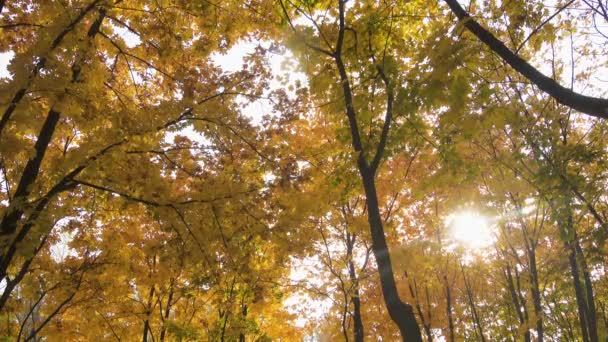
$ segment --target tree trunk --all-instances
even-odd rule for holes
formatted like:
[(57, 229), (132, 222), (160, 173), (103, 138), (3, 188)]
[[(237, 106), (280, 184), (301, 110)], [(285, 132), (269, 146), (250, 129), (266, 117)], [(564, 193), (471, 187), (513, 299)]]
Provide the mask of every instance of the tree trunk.
[[(28, 234), (38, 216), (44, 209), (53, 196), (67, 188), (64, 184), (57, 184), (33, 207), (27, 208), (28, 196), (32, 186), (37, 179), (44, 156), (61, 117), (61, 113), (51, 107), (34, 144), (34, 157), (28, 160), (24, 168), (11, 202), (0, 222), (0, 279), (5, 279), (9, 267), (17, 250), (17, 246)], [(87, 36), (90, 42), (98, 33), (106, 14), (105, 10), (101, 9), (99, 15), (88, 30)], [(87, 13), (100, 0), (96, 0), (86, 8)], [(16, 237), (12, 238), (17, 230), (20, 221), (24, 222)], [(80, 56), (74, 64), (78, 66), (84, 62)], [(31, 209), (32, 213), (24, 220), (26, 209)], [(72, 75), (72, 83), (77, 81), (78, 73)], [(10, 290), (6, 295), (10, 295)], [(85, 12), (80, 15), (84, 16)]]
[(573, 243), (576, 253), (577, 258), (580, 262), (581, 269), (584, 282), (585, 286), (585, 291), (587, 307), (587, 319), (589, 334), (590, 341), (595, 342), (599, 341), (599, 338), (597, 328), (597, 314), (595, 305), (594, 292), (590, 274), (588, 268), (578, 237), (575, 234), (575, 239)]
[[(420, 304), (420, 299), (419, 299), (417, 283), (415, 279), (413, 279), (413, 287), (411, 282), (409, 280), (409, 276), (407, 272), (405, 272), (405, 275), (408, 280), (408, 287), (411, 295), (414, 300), (414, 305), (418, 314), (421, 323), (428, 341), (431, 342), (433, 340), (429, 322), (427, 322)], [(428, 289), (427, 294), (428, 296)]]
[[(242, 312), (242, 316), (244, 321), (245, 320), (247, 315), (248, 309), (247, 305), (243, 305)], [(239, 336), (239, 342), (244, 342), (246, 341), (245, 337), (245, 333), (242, 331)]]
[(370, 226), (372, 241), (372, 249), (378, 268), (384, 301), (392, 320), (398, 327), (404, 342), (415, 342), (422, 341), (422, 336), (411, 305), (404, 303), (400, 298), (397, 289), (394, 276), (393, 269), (385, 236), (377, 198), (374, 176), (365, 164), (361, 153), (358, 164), (365, 191), (368, 210), (368, 222)]
[[(510, 265), (506, 266), (505, 274), (507, 281), (508, 288), (511, 296), (512, 301), (514, 305), (520, 325), (520, 326), (524, 326), (528, 324), (527, 320), (522, 311), (522, 303), (520, 303), (518, 295), (516, 291), (515, 286), (512, 275)], [(526, 329), (524, 336), (524, 342), (531, 342), (531, 337), (529, 329)]]
[(484, 28), (467, 13), (458, 2), (458, 0), (445, 0), (452, 11), (468, 30), (493, 51), (497, 54), (514, 69), (556, 100), (557, 102), (583, 113), (596, 117), (604, 119), (608, 119), (608, 99), (599, 98), (587, 96), (577, 93), (561, 85), (551, 78), (547, 77), (523, 59), (514, 53), (491, 33)]
[(583, 288), (580, 281), (580, 276), (578, 266), (576, 259), (576, 255), (575, 250), (570, 242), (567, 242), (567, 247), (569, 251), (569, 260), (573, 282), (573, 286), (575, 290), (575, 294), (577, 303), (577, 307), (578, 311), (583, 342), (589, 342), (588, 326), (586, 314), (587, 314), (587, 310), (583, 293)]
[(165, 338), (167, 326), (166, 327), (166, 322), (168, 319), (170, 315), (170, 311), (171, 309), (174, 292), (174, 279), (171, 279), (169, 293), (167, 303), (164, 314), (163, 323), (161, 330), (160, 336), (159, 338), (161, 342), (163, 342)]
[(448, 327), (449, 331), (448, 341), (453, 342), (455, 341), (454, 324), (453, 319), (451, 295), (451, 289), (449, 285), (447, 280), (447, 276), (444, 275), (445, 288), (446, 294), (446, 312), (448, 320)]
[(477, 331), (479, 335), (480, 341), (486, 342), (486, 340), (483, 331), (483, 327), (474, 302), (473, 295), (471, 288), (466, 276), (463, 265), (460, 266), (462, 271), (465, 288), (466, 293), (469, 304), (473, 318)]
[(346, 28), (345, 11), (345, 0), (339, 0), (339, 28), (335, 51), (329, 54), (334, 60), (339, 73), (341, 87), (343, 91), (346, 114), (348, 120), (354, 153), (357, 157), (357, 166), (363, 184), (366, 197), (366, 203), (368, 210), (368, 220), (372, 241), (372, 249), (379, 272), (381, 287), (385, 304), (392, 321), (397, 325), (403, 340), (407, 342), (422, 342), (422, 336), (411, 305), (405, 303), (400, 299), (397, 289), (381, 217), (375, 183), (375, 174), (383, 154), (391, 123), (393, 102), (394, 100), (389, 82), (380, 65), (376, 66), (386, 86), (387, 96), (386, 114), (381, 137), (371, 164), (366, 161), (365, 155), (357, 120), (357, 116), (353, 101), (353, 95), (348, 75), (342, 57), (342, 52)]
[(536, 260), (536, 254), (535, 245), (531, 245), (528, 249), (528, 253), (530, 266), (531, 284), (531, 291), (533, 302), (535, 315), (537, 336), (537, 341), (542, 342), (544, 338), (543, 317), (543, 312), (541, 302), (541, 298), (539, 284), (537, 267)]
[(155, 289), (153, 285), (150, 290), (147, 305), (146, 317), (144, 321), (143, 336), (142, 340), (143, 342), (147, 342), (148, 340), (148, 333), (150, 329), (150, 323), (149, 321), (152, 309), (152, 303), (154, 295)]
[(352, 257), (356, 236), (350, 234), (347, 230), (346, 234), (348, 267), (349, 271), (349, 276), (350, 280), (353, 285), (353, 294), (351, 297), (351, 302), (353, 303), (354, 339), (355, 342), (363, 342), (364, 336), (364, 327), (362, 322), (361, 311), (361, 305), (359, 295), (359, 283), (354, 264)]

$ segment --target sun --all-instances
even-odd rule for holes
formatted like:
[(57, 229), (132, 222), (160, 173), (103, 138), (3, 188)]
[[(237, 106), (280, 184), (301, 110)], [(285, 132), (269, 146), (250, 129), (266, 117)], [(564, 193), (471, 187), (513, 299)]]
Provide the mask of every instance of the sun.
[(494, 240), (494, 236), (490, 225), (487, 218), (480, 214), (470, 211), (465, 211), (450, 215), (447, 219), (447, 225), (452, 239), (469, 248), (474, 249), (479, 249), (491, 245)]

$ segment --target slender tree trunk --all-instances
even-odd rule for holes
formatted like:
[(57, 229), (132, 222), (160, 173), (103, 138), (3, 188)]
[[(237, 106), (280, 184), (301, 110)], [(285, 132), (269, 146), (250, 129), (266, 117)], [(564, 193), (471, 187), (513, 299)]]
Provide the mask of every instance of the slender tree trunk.
[(417, 283), (415, 279), (413, 279), (413, 287), (411, 282), (409, 280), (409, 276), (406, 271), (405, 275), (408, 280), (408, 287), (411, 295), (414, 300), (414, 305), (418, 314), (421, 323), (425, 332), (428, 341), (432, 341), (432, 333), (430, 329), (430, 324), (426, 320), (426, 318), (420, 304), (420, 301), (418, 291)]
[(587, 310), (584, 296), (583, 292), (583, 288), (580, 281), (580, 277), (576, 255), (575, 250), (570, 242), (568, 242), (567, 247), (569, 251), (569, 260), (573, 282), (573, 286), (575, 290), (575, 294), (577, 303), (577, 307), (578, 311), (583, 342), (588, 342), (589, 340), (587, 317)]
[(339, 73), (341, 87), (343, 91), (346, 114), (348, 120), (353, 148), (357, 158), (357, 166), (364, 187), (372, 244), (372, 250), (377, 264), (384, 301), (392, 321), (397, 325), (404, 342), (422, 342), (422, 336), (411, 305), (403, 302), (400, 298), (397, 289), (393, 269), (380, 212), (375, 182), (375, 175), (383, 155), (392, 119), (392, 109), (394, 100), (390, 83), (381, 66), (376, 65), (380, 75), (386, 87), (387, 94), (386, 113), (380, 139), (375, 154), (369, 164), (366, 159), (357, 120), (357, 116), (353, 101), (353, 95), (347, 71), (342, 58), (342, 51), (344, 43), (344, 38), (347, 27), (345, 18), (346, 14), (345, 0), (338, 0), (339, 20), (339, 27), (335, 50), (329, 54), (334, 60)]
[(147, 342), (148, 340), (148, 339), (149, 321), (147, 317), (146, 320), (144, 322), (143, 338), (143, 342)]
[(366, 202), (368, 209), (368, 222), (370, 226), (372, 241), (372, 250), (377, 263), (380, 276), (381, 286), (385, 303), (391, 318), (397, 325), (404, 341), (409, 342), (422, 341), (422, 336), (411, 305), (402, 302), (399, 296), (396, 285), (388, 247), (384, 233), (381, 215), (380, 214), (373, 173), (362, 162), (362, 154), (359, 160), (359, 170), (362, 178), (366, 196)]
[(174, 293), (174, 284), (175, 280), (171, 279), (168, 297), (167, 303), (164, 314), (163, 324), (161, 330), (160, 336), (159, 338), (161, 342), (165, 340), (166, 331), (167, 327), (166, 322), (169, 319), (170, 313), (171, 308), (173, 304), (172, 302)]
[(150, 317), (152, 309), (152, 303), (154, 295), (155, 289), (153, 285), (150, 290), (147, 305), (146, 317), (144, 322), (143, 335), (142, 342), (147, 342), (148, 340), (148, 333), (150, 329)]
[(480, 319), (479, 315), (477, 311), (473, 296), (472, 290), (466, 276), (463, 265), (460, 266), (462, 271), (465, 288), (466, 293), (469, 304), (473, 318), (477, 331), (479, 335), (480, 341), (486, 342), (483, 330), (483, 326)]
[(349, 337), (349, 333), (347, 327), (347, 320), (349, 303), (347, 295), (345, 291), (344, 296), (344, 303), (342, 313), (341, 326), (344, 339), (345, 342), (349, 342), (350, 341)]
[[(51, 198), (63, 189), (64, 185), (58, 184), (53, 187), (48, 196), (44, 197), (33, 207), (27, 208), (28, 195), (40, 172), (40, 167), (62, 114), (51, 107), (34, 144), (34, 157), (28, 160), (25, 166), (11, 202), (0, 222), (0, 279), (6, 279), (7, 271), (17, 250), (17, 245), (24, 239), (34, 224), (33, 222), (45, 208)], [(101, 9), (99, 15), (89, 29), (87, 36), (89, 44), (99, 31), (106, 14), (105, 10)], [(100, 0), (96, 0), (87, 7), (87, 13)], [(84, 62), (81, 56), (74, 65), (79, 67)], [(74, 72), (72, 76), (72, 83), (77, 81), (78, 72)], [(32, 213), (24, 220), (26, 209), (31, 209)], [(21, 229), (13, 239), (13, 237), (21, 221), (22, 223)], [(66, 33), (73, 28), (66, 28)], [(55, 39), (63, 39), (63, 35)], [(80, 15), (84, 16), (85, 12)]]
[(143, 338), (142, 337), (143, 342), (148, 342), (148, 333), (151, 333), (150, 326), (150, 318), (152, 311), (153, 302), (155, 291), (155, 287), (152, 281), (152, 277), (155, 269), (156, 263), (156, 255), (153, 255), (152, 263), (147, 259), (149, 270), (149, 279), (152, 285), (151, 286), (146, 307), (146, 317), (144, 321)]
[[(244, 321), (245, 320), (247, 315), (248, 309), (247, 305), (243, 305), (242, 312), (242, 316)], [(246, 340), (245, 332), (242, 331), (239, 336), (239, 342), (245, 342)]]
[(597, 326), (597, 314), (595, 304), (594, 292), (590, 274), (579, 240), (576, 234), (573, 242), (577, 258), (580, 262), (580, 265), (585, 286), (585, 291), (587, 307), (587, 319), (590, 341), (595, 342), (599, 341)]
[(427, 335), (427, 341), (431, 342), (433, 341), (433, 337), (431, 328), (432, 314), (431, 308), (430, 297), (428, 287), (428, 285), (425, 285), (425, 295), (427, 307), (426, 308), (427, 312), (428, 320), (425, 325), (425, 331)]
[(364, 338), (364, 327), (362, 322), (361, 311), (361, 305), (359, 295), (359, 289), (354, 289), (354, 295), (351, 299), (353, 303), (353, 309), (354, 331), (354, 338), (355, 342), (363, 342)]
[[(220, 311), (220, 319), (223, 319), (222, 327), (221, 330), (220, 341), (224, 342), (225, 340), (225, 336), (227, 324), (230, 313), (230, 312), (227, 308), (224, 312)], [(228, 299), (229, 297), (229, 301), (232, 301), (233, 297), (234, 289), (236, 280), (236, 276), (232, 278), (232, 283), (230, 289)]]
[(364, 336), (364, 327), (362, 322), (361, 311), (361, 304), (359, 296), (359, 285), (358, 278), (356, 272), (354, 263), (352, 257), (356, 235), (350, 234), (347, 230), (346, 235), (346, 241), (349, 276), (351, 282), (353, 287), (353, 294), (351, 297), (351, 302), (353, 303), (354, 341), (357, 342), (363, 342)]
[(225, 311), (220, 317), (223, 319), (220, 337), (220, 341), (223, 342), (225, 341), (225, 335), (227, 323), (229, 315), (229, 311)]
[(539, 284), (538, 272), (537, 270), (535, 245), (531, 245), (528, 249), (530, 276), (531, 274), (531, 291), (533, 302), (535, 315), (537, 336), (537, 341), (542, 342), (544, 339), (543, 318), (543, 314)]
[(581, 282), (581, 272), (577, 254), (577, 250), (576, 246), (578, 238), (574, 227), (572, 214), (571, 199), (566, 196), (564, 203), (564, 215), (561, 215), (560, 226), (561, 233), (565, 238), (565, 245), (568, 252), (568, 256), (577, 305), (577, 309), (579, 317), (581, 334), (584, 342), (597, 341), (597, 331), (594, 333), (590, 331), (589, 316), (589, 310), (584, 286)]
[(523, 312), (524, 322), (528, 323), (530, 320), (528, 312), (527, 303), (527, 302), (526, 298), (522, 292), (521, 279), (521, 277), (519, 272), (516, 267), (514, 270), (515, 276), (515, 280), (516, 288), (519, 300), (521, 304), (521, 308)]
[[(507, 281), (508, 288), (511, 296), (520, 325), (521, 326), (525, 326), (528, 324), (527, 320), (522, 312), (522, 306), (519, 300), (518, 294), (517, 294), (515, 286), (513, 279), (510, 265), (507, 264), (505, 274)], [(531, 337), (529, 329), (526, 329), (524, 336), (524, 342), (531, 342)]]
[(444, 275), (444, 279), (446, 296), (446, 313), (448, 321), (448, 336), (449, 340), (447, 341), (454, 342), (455, 340), (454, 325), (453, 318), (453, 314), (451, 294), (451, 289), (448, 283), (447, 276)]

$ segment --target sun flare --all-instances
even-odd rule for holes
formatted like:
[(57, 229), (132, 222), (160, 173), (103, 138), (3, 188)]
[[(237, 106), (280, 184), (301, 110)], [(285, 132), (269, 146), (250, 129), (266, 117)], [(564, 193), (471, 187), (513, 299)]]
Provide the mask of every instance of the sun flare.
[(494, 237), (488, 219), (477, 213), (469, 211), (456, 213), (449, 216), (447, 220), (447, 224), (449, 228), (451, 238), (456, 241), (465, 246), (472, 249), (478, 249), (489, 246), (493, 241)]

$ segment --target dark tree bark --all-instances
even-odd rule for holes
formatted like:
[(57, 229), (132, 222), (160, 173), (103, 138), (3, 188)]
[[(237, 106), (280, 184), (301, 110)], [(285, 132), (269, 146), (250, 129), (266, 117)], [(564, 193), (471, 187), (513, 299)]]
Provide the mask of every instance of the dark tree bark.
[[(155, 292), (155, 287), (156, 286), (152, 285), (149, 292), (148, 300), (146, 304), (146, 312), (145, 310), (146, 317), (144, 321), (143, 335), (142, 342), (148, 342), (148, 334), (151, 333), (150, 326), (150, 316), (152, 312), (153, 301)], [(149, 277), (151, 281), (152, 275), (154, 271), (156, 264), (156, 256), (155, 254), (151, 265), (148, 260), (149, 268), (150, 266), (149, 273)]]
[(170, 283), (169, 292), (164, 314), (162, 314), (163, 319), (163, 323), (160, 334), (159, 339), (161, 342), (165, 340), (166, 333), (167, 327), (166, 322), (169, 318), (171, 312), (171, 308), (173, 304), (174, 286), (175, 280), (173, 277), (170, 281)]
[[(35, 156), (27, 161), (9, 207), (0, 222), (0, 238), (4, 239), (0, 259), (0, 279), (5, 279), (7, 270), (17, 250), (17, 246), (27, 235), (38, 217), (55, 195), (71, 187), (62, 181), (57, 184), (44, 196), (38, 202), (32, 209), (32, 213), (25, 219), (25, 215), (29, 192), (32, 186), (38, 177), (44, 156), (61, 117), (61, 113), (51, 108), (39, 133), (34, 146)], [(98, 16), (87, 32), (87, 37), (91, 40), (98, 34), (106, 14), (104, 9), (100, 9)], [(79, 15), (84, 17), (100, 0), (95, 0)], [(82, 17), (78, 21), (74, 21), (65, 30), (65, 36)], [(12, 235), (16, 232), (20, 221), (23, 225), (15, 238), (11, 239)], [(72, 82), (76, 82), (79, 74), (75, 71), (72, 76)], [(52, 44), (58, 44), (64, 37), (59, 35)], [(74, 66), (84, 62), (80, 57)], [(77, 174), (82, 169), (77, 169), (71, 173)], [(72, 68), (77, 71), (80, 68)]]
[(368, 222), (370, 226), (372, 241), (372, 247), (380, 275), (381, 286), (385, 303), (391, 318), (397, 325), (400, 331), (403, 341), (422, 341), (422, 336), (411, 305), (404, 303), (399, 297), (395, 281), (392, 264), (383, 228), (375, 186), (374, 177), (362, 158), (363, 154), (360, 154), (359, 163), (359, 170), (363, 181), (366, 197), (366, 201), (368, 209)]
[(571, 244), (567, 242), (567, 248), (569, 251), (568, 257), (570, 265), (573, 283), (577, 304), (577, 308), (580, 322), (580, 326), (583, 342), (587, 342), (590, 341), (588, 330), (587, 314), (587, 310), (584, 296), (583, 291), (583, 287), (580, 280), (580, 274), (577, 261), (576, 260), (576, 255), (575, 250)]
[[(398, 327), (403, 341), (410, 342), (418, 342), (423, 340), (412, 306), (400, 299), (397, 289), (390, 255), (380, 212), (375, 182), (375, 175), (383, 156), (392, 120), (392, 110), (394, 98), (390, 83), (380, 64), (376, 64), (376, 68), (386, 87), (387, 97), (385, 118), (379, 142), (370, 163), (366, 158), (353, 101), (353, 95), (347, 71), (342, 56), (345, 33), (347, 29), (345, 21), (345, 6), (346, 0), (338, 0), (338, 17), (339, 25), (335, 48), (330, 51), (304, 41), (308, 47), (333, 59), (338, 70), (340, 81), (340, 86), (343, 90), (344, 102), (354, 152), (357, 159), (357, 167), (363, 184), (368, 212), (368, 220), (372, 242), (372, 250), (378, 269), (384, 302), (391, 319)], [(280, 4), (291, 28), (297, 32), (295, 27), (291, 21), (282, 0)]]
[[(36, 64), (29, 77), (25, 87), (18, 89), (8, 106), (5, 110), (0, 119), (0, 136), (8, 122), (16, 107), (23, 98), (27, 91), (27, 89), (30, 83), (46, 65), (47, 57), (42, 55)], [(88, 6), (81, 11), (78, 16), (63, 29), (55, 38), (51, 44), (48, 53), (52, 53), (59, 45), (67, 34), (72, 31), (77, 24), (91, 11), (92, 11), (101, 0), (96, 0), (91, 2)], [(4, 0), (0, 0), (0, 13), (4, 5)], [(93, 29), (98, 31), (99, 27)], [(100, 20), (98, 24), (102, 24)], [(94, 23), (93, 27), (95, 27)], [(90, 32), (89, 35), (91, 37)]]
[[(241, 315), (242, 313), (242, 317), (244, 321), (245, 320), (247, 315), (248, 309), (247, 305), (243, 305)], [(239, 342), (244, 342), (246, 341), (246, 337), (244, 332), (241, 332), (239, 335)]]
[[(514, 307), (520, 324), (520, 326), (524, 326), (528, 324), (527, 317), (524, 317), (522, 305), (522, 303), (520, 302), (518, 294), (516, 290), (515, 285), (512, 274), (510, 265), (507, 264), (505, 271), (505, 275), (507, 282), (507, 286), (509, 290)], [(524, 342), (531, 342), (531, 337), (529, 329), (526, 329), (524, 336)]]
[(577, 236), (576, 235), (573, 243), (578, 261), (580, 261), (580, 270), (581, 268), (585, 289), (585, 296), (587, 307), (587, 320), (590, 340), (593, 342), (599, 341), (597, 326), (597, 313), (595, 303), (594, 292), (590, 274), (585, 258), (584, 254)]
[(583, 342), (590, 342), (590, 336), (588, 328), (588, 310), (585, 296), (583, 286), (581, 283), (581, 278), (579, 266), (577, 259), (576, 249), (574, 245), (574, 239), (576, 239), (576, 234), (574, 234), (573, 218), (572, 216), (571, 201), (569, 197), (565, 197), (563, 209), (564, 213), (559, 221), (561, 233), (565, 238), (565, 247), (568, 252), (568, 256), (577, 305), (577, 309), (579, 317), (581, 334), (582, 336)]
[(529, 265), (530, 269), (531, 281), (531, 291), (533, 302), (535, 314), (536, 323), (537, 339), (538, 342), (542, 342), (544, 339), (543, 314), (541, 299), (537, 266), (536, 261), (536, 246), (533, 245), (528, 248)]
[(453, 317), (452, 301), (451, 296), (451, 288), (448, 282), (447, 278), (448, 277), (444, 275), (444, 279), (446, 296), (446, 313), (448, 320), (448, 327), (449, 337), (448, 335), (449, 340), (447, 341), (453, 342), (455, 341), (455, 337)]
[(353, 285), (353, 294), (351, 297), (351, 301), (353, 304), (353, 320), (354, 324), (353, 329), (355, 342), (363, 342), (364, 336), (364, 328), (361, 315), (361, 304), (359, 296), (359, 283), (354, 264), (352, 257), (354, 245), (356, 239), (356, 235), (350, 234), (347, 230), (346, 235), (346, 241), (349, 277), (351, 282)]
[(476, 330), (479, 336), (480, 341), (485, 342), (487, 341), (484, 335), (483, 326), (474, 301), (473, 294), (470, 284), (466, 276), (465, 270), (463, 265), (461, 265), (461, 269), (465, 286), (465, 290), (471, 311), (473, 318), (474, 323), (477, 330)]
[[(433, 341), (432, 333), (430, 325), (430, 322), (427, 322), (424, 313), (420, 304), (420, 302), (417, 283), (415, 279), (413, 279), (413, 284), (409, 281), (409, 277), (406, 271), (405, 275), (408, 280), (408, 287), (411, 295), (414, 300), (414, 305), (418, 314), (418, 316), (423, 327), (426, 337), (429, 342)], [(427, 290), (427, 296), (428, 294), (428, 288)]]
[[(527, 260), (529, 277), (529, 286), (533, 304), (534, 316), (538, 342), (542, 342), (544, 339), (543, 312), (542, 307), (536, 256), (536, 252), (538, 241), (534, 233), (537, 228), (531, 229), (522, 216), (518, 216), (521, 227)], [(508, 195), (511, 200), (520, 213), (523, 209), (522, 205), (513, 193), (509, 192)], [(526, 309), (524, 298), (519, 290), (519, 292), (524, 311)], [(526, 323), (528, 322), (528, 318), (526, 314)], [(518, 276), (518, 285), (519, 283), (519, 274)]]
[(339, 29), (335, 52), (331, 55), (334, 59), (338, 70), (343, 91), (347, 117), (349, 124), (354, 152), (358, 154), (357, 159), (357, 167), (363, 184), (368, 212), (368, 220), (372, 241), (372, 249), (378, 268), (384, 301), (391, 319), (398, 327), (403, 340), (415, 342), (422, 341), (422, 336), (412, 306), (402, 301), (399, 296), (396, 285), (391, 259), (380, 212), (375, 182), (375, 175), (383, 154), (392, 118), (393, 95), (388, 79), (379, 65), (378, 70), (385, 84), (387, 93), (387, 107), (382, 135), (372, 162), (368, 163), (364, 155), (350, 83), (346, 69), (342, 59), (342, 51), (346, 27), (345, 22), (345, 0), (339, 0)]
[(558, 102), (580, 112), (596, 117), (604, 119), (608, 119), (608, 99), (598, 98), (583, 95), (575, 92), (561, 85), (551, 78), (544, 75), (526, 61), (514, 53), (490, 32), (484, 28), (467, 13), (457, 0), (445, 0), (452, 11), (465, 27), (487, 46), (498, 55), (513, 68), (533, 83), (539, 88), (551, 96)]

